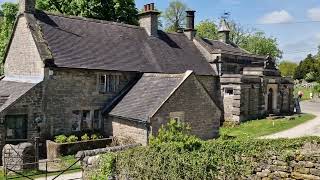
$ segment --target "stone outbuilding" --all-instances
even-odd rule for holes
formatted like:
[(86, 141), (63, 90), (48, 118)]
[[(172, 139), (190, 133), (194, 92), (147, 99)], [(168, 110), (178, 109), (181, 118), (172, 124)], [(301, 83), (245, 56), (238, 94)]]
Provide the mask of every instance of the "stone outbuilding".
[(230, 38), (230, 29), (225, 19), (222, 19), (219, 30), (220, 38), (219, 40), (212, 40), (200, 38), (196, 38), (194, 41), (197, 46), (216, 72), (220, 77), (221, 91), (224, 109), (224, 117), (226, 121), (239, 123), (245, 121), (264, 117), (269, 115), (286, 114), (292, 114), (294, 111), (294, 103), (293, 98), (294, 84), (292, 79), (281, 77), (280, 71), (277, 69), (275, 60), (269, 56), (261, 56), (253, 55), (232, 42)]

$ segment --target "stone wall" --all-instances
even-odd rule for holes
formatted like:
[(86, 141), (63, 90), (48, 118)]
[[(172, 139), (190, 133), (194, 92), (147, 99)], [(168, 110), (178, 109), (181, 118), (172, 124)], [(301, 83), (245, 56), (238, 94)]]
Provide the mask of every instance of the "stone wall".
[(263, 162), (258, 163), (254, 173), (250, 178), (253, 179), (309, 179), (311, 180), (320, 179), (320, 157), (319, 146), (311, 144), (306, 144), (303, 149), (296, 151), (292, 152), (288, 152), (288, 154), (279, 155), (279, 154), (275, 155), (271, 155), (269, 159), (267, 159)]
[(44, 65), (41, 59), (27, 22), (25, 16), (20, 16), (18, 20), (18, 25), (17, 23), (16, 29), (6, 60), (4, 69), (6, 78), (19, 78), (23, 79), (30, 78), (40, 78), (44, 76)]
[[(47, 120), (50, 125), (50, 135), (65, 134), (72, 133), (73, 113), (75, 111), (90, 111), (92, 117), (92, 113), (95, 110), (100, 110), (118, 94), (135, 76), (135, 73), (117, 72), (95, 71), (86, 70), (58, 69), (54, 69), (51, 75), (47, 74), (45, 81), (45, 103), (46, 101), (45, 109)], [(99, 75), (102, 74), (115, 74), (120, 75), (120, 83), (116, 92), (108, 93), (99, 93), (98, 83)], [(107, 134), (111, 133), (105, 132)]]
[(74, 155), (79, 151), (85, 150), (89, 150), (101, 148), (104, 148), (108, 146), (112, 143), (112, 139), (110, 138), (106, 139), (101, 139), (85, 141), (81, 141), (72, 143), (56, 143), (52, 141), (48, 140), (46, 141), (47, 151), (47, 159), (53, 160), (60, 157), (70, 155)]
[(112, 126), (113, 136), (118, 138), (131, 139), (135, 142), (143, 145), (147, 145), (148, 143), (148, 131), (146, 125), (140, 122), (135, 122), (131, 120), (122, 119), (120, 118), (112, 117)]
[(219, 104), (217, 104), (211, 100), (209, 95), (197, 79), (196, 76), (190, 76), (161, 107), (151, 120), (152, 134), (156, 135), (159, 129), (163, 124), (167, 124), (171, 118), (177, 118), (181, 121), (186, 123), (190, 125), (191, 129), (191, 133), (198, 136), (203, 139), (211, 139), (217, 137), (219, 130), (222, 111), (219, 107)]

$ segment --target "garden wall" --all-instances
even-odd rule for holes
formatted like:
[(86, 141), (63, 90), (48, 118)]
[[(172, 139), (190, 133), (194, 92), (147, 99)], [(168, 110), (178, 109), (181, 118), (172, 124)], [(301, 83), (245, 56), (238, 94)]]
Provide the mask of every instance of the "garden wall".
[(108, 153), (91, 160), (98, 163), (88, 163), (94, 166), (88, 169), (91, 179), (98, 179), (102, 177), (113, 177), (119, 179), (125, 179), (129, 177), (132, 179), (173, 179), (212, 179), (313, 179), (320, 179), (320, 138), (301, 138), (303, 139), (283, 140), (222, 140), (206, 142), (202, 142), (202, 145), (196, 147), (192, 150), (187, 149), (179, 143), (167, 143), (146, 147), (139, 147), (122, 152), (116, 153)]
[(112, 142), (112, 138), (108, 138), (106, 139), (102, 139), (86, 141), (82, 141), (71, 143), (56, 143), (52, 141), (48, 140), (46, 144), (47, 144), (47, 158), (51, 160), (58, 158), (62, 156), (71, 155), (75, 155), (78, 151), (89, 150), (95, 149), (104, 148), (111, 144)]

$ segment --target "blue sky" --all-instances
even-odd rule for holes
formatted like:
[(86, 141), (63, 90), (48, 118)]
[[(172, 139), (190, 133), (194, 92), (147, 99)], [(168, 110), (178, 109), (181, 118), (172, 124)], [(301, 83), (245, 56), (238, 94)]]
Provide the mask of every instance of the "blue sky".
[[(312, 21), (320, 21), (320, 0), (181, 0), (187, 4), (189, 8), (197, 11), (196, 20), (198, 22), (202, 20), (209, 19), (217, 20), (224, 12), (230, 12), (232, 19), (246, 27), (250, 28), (254, 28), (265, 31), (267, 35), (277, 38), (281, 49), (284, 51), (284, 55), (283, 59), (286, 59), (298, 62), (302, 59), (309, 53), (315, 54), (317, 51), (317, 45), (320, 45), (320, 22), (309, 22)], [(144, 4), (154, 2), (159, 10), (164, 11), (168, 5), (170, 0), (136, 0), (137, 8), (142, 8)], [(4, 0), (0, 0), (0, 4), (4, 2)], [(15, 0), (6, 0), (7, 1), (17, 1)]]

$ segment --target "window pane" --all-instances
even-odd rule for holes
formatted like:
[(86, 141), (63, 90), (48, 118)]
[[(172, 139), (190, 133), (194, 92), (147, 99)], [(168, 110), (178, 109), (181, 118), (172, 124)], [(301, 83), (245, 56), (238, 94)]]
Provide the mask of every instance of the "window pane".
[(107, 76), (104, 75), (100, 76), (99, 85), (99, 91), (102, 92), (106, 92), (106, 77)]
[(90, 119), (91, 121), (90, 115), (90, 111), (86, 111), (88, 110), (84, 111), (83, 110), (82, 116), (82, 120), (81, 118), (82, 122), (81, 127), (82, 130), (86, 130), (90, 129)]
[(93, 129), (98, 130), (100, 127), (100, 116), (101, 118), (100, 114), (100, 110), (95, 110), (94, 113), (93, 128)]
[(15, 116), (6, 116), (5, 121), (6, 130), (7, 134), (6, 134), (8, 139), (26, 139), (27, 137), (27, 116), (25, 115), (17, 115)]

